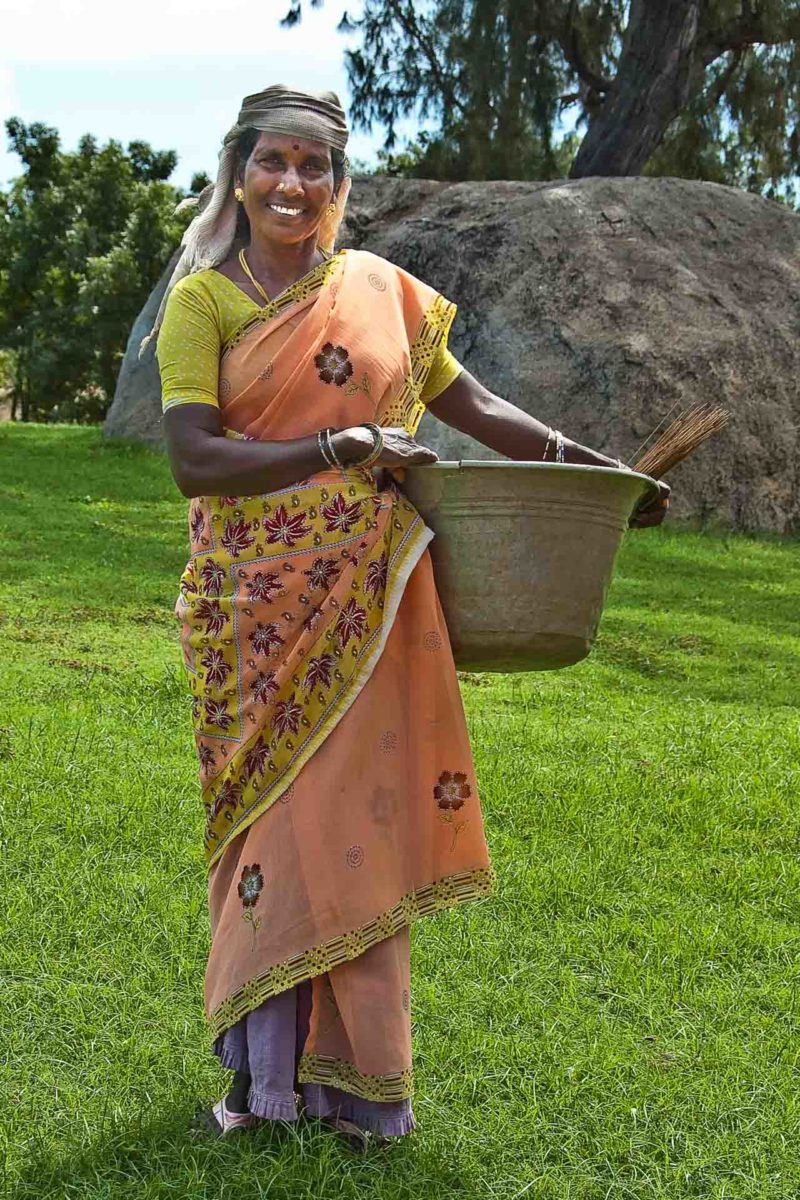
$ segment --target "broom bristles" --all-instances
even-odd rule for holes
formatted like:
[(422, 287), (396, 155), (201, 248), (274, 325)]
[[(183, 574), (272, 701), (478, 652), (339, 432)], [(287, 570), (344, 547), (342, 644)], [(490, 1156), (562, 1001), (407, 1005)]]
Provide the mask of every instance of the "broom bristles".
[(633, 466), (634, 470), (658, 479), (693, 452), (710, 437), (721, 430), (729, 421), (730, 413), (721, 407), (710, 405), (704, 405), (686, 411), (675, 419), (637, 461)]

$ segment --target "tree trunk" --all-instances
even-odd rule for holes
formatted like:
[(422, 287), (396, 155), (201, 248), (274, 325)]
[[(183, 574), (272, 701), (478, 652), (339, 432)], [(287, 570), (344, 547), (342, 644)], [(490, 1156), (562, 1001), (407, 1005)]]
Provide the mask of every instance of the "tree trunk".
[(693, 72), (698, 26), (699, 0), (632, 0), (629, 21), (617, 74), (598, 113), (592, 117), (570, 173), (570, 177), (639, 175), (673, 120), (686, 104)]

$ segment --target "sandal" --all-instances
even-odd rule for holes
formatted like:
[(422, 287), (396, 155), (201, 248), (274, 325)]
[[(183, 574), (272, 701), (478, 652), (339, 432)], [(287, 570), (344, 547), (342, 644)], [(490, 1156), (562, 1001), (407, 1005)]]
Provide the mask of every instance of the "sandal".
[(353, 1122), (343, 1118), (326, 1117), (321, 1119), (322, 1124), (336, 1132), (355, 1150), (360, 1153), (365, 1153), (373, 1146), (387, 1146), (397, 1139), (364, 1129)]
[(259, 1121), (258, 1117), (251, 1113), (240, 1114), (231, 1112), (227, 1107), (223, 1096), (210, 1110), (201, 1110), (196, 1113), (190, 1125), (190, 1131), (194, 1133), (210, 1134), (219, 1137), (253, 1128)]
[(370, 1145), (370, 1134), (355, 1123), (343, 1118), (325, 1117), (320, 1119), (323, 1125), (338, 1133), (345, 1142), (354, 1150), (360, 1153), (366, 1153)]

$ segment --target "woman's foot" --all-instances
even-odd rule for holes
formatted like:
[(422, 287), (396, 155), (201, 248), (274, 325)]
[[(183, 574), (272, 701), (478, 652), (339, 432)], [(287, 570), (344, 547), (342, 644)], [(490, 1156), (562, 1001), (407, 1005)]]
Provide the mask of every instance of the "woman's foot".
[(366, 1153), (370, 1147), (387, 1146), (399, 1139), (363, 1129), (355, 1123), (344, 1118), (330, 1117), (324, 1117), (320, 1119), (323, 1125), (335, 1132), (355, 1150), (359, 1153)]
[(222, 1136), (236, 1132), (245, 1131), (252, 1128), (259, 1122), (259, 1118), (249, 1112), (243, 1113), (231, 1112), (227, 1105), (225, 1096), (213, 1105), (211, 1109), (197, 1112), (192, 1120), (190, 1128), (192, 1132)]
[(232, 1132), (252, 1128), (260, 1119), (250, 1113), (247, 1100), (251, 1082), (249, 1073), (236, 1070), (231, 1091), (210, 1109), (198, 1112), (193, 1119), (191, 1127), (193, 1131), (207, 1133), (220, 1136)]

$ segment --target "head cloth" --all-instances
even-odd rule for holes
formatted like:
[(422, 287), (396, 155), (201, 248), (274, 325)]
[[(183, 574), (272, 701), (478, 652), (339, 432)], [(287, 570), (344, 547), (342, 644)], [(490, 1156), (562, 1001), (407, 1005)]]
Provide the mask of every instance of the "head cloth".
[[(340, 151), (345, 150), (349, 132), (345, 114), (337, 95), (333, 91), (302, 92), (283, 85), (274, 85), (244, 98), (236, 124), (225, 135), (219, 157), (217, 178), (196, 197), (189, 197), (178, 205), (176, 211), (197, 205), (198, 213), (187, 228), (182, 239), (182, 251), (163, 296), (153, 328), (140, 347), (140, 357), (148, 344), (157, 338), (169, 294), (177, 282), (186, 275), (216, 266), (228, 256), (236, 234), (238, 204), (233, 191), (239, 144), (242, 135), (249, 127), (265, 132), (278, 132), (314, 140)], [(333, 251), (337, 232), (344, 214), (351, 183), (345, 159), (345, 175), (339, 187), (334, 213), (325, 215), (318, 231), (317, 244), (328, 253)]]

